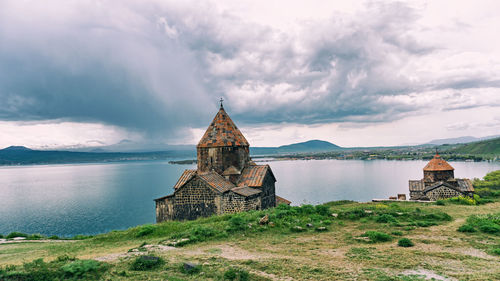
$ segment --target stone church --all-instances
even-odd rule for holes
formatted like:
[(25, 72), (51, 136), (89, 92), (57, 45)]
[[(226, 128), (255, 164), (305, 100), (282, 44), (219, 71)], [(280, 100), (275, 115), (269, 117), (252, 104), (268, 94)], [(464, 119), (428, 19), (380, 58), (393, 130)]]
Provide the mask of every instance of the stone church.
[(428, 200), (435, 201), (435, 200), (461, 196), (466, 196), (473, 197), (474, 189), (470, 180), (468, 179), (460, 179), (454, 178), (454, 168), (437, 153), (436, 154), (423, 169), (424, 178), (420, 180), (410, 180), (409, 182), (410, 200)]
[(224, 109), (221, 101), (220, 109), (197, 146), (197, 170), (185, 170), (175, 185), (173, 194), (156, 199), (156, 222), (171, 220), (190, 220), (211, 215), (264, 209), (276, 206), (281, 203), (290, 204), (290, 201), (275, 195), (275, 185), (276, 179), (269, 165), (256, 165), (251, 159), (249, 153), (249, 144), (243, 135), (230, 118)]

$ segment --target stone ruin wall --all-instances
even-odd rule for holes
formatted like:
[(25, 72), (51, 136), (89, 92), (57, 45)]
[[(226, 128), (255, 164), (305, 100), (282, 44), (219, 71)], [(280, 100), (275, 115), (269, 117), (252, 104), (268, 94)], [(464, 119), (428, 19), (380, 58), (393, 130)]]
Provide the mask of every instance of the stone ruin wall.
[(174, 220), (191, 220), (200, 217), (207, 217), (219, 213), (220, 207), (220, 197), (216, 192), (209, 188), (205, 182), (197, 178), (194, 178), (186, 183), (184, 186), (177, 190), (173, 201), (174, 207)]

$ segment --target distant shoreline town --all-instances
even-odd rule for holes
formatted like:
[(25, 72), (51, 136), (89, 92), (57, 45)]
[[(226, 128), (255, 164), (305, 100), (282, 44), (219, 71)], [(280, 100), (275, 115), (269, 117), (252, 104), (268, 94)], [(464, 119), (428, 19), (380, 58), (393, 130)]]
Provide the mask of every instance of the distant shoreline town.
[[(431, 160), (437, 148), (445, 161), (466, 161), (470, 162), (491, 161), (500, 161), (500, 138), (491, 139), (467, 143), (434, 145), (428, 144), (413, 146), (344, 148), (325, 141), (316, 140), (277, 147), (256, 147), (250, 149), (250, 154), (257, 162), (264, 158), (268, 161), (299, 160), (322, 160), (326, 159), (347, 160)], [(0, 150), (0, 166), (36, 165), (53, 164), (98, 163), (158, 160), (170, 160), (170, 164), (195, 164), (196, 152), (195, 148), (184, 147), (183, 149), (176, 149), (165, 151), (137, 152), (109, 152), (59, 151), (35, 150), (20, 146), (13, 146)]]

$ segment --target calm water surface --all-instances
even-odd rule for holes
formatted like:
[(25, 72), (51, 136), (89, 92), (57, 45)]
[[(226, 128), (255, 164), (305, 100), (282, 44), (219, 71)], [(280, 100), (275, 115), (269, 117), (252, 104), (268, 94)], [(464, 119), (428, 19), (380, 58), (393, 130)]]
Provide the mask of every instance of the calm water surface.
[[(6, 234), (13, 231), (50, 235), (69, 236), (77, 234), (93, 234), (126, 228), (155, 221), (154, 199), (171, 193), (173, 186), (184, 169), (194, 168), (194, 165), (172, 165), (165, 161), (148, 161), (123, 163), (5, 167), (0, 167), (0, 234)], [(335, 200), (347, 199), (359, 201), (368, 201), (374, 198), (385, 198), (401, 193), (408, 193), (408, 179), (421, 179), (426, 161), (391, 161), (377, 160), (373, 161), (343, 160), (311, 160), (309, 161), (279, 161), (263, 162), (270, 164), (277, 179), (277, 194), (290, 200), (296, 205), (304, 203), (320, 203)], [(469, 178), (482, 177), (488, 172), (500, 169), (500, 163), (450, 162), (455, 169), (455, 176)]]

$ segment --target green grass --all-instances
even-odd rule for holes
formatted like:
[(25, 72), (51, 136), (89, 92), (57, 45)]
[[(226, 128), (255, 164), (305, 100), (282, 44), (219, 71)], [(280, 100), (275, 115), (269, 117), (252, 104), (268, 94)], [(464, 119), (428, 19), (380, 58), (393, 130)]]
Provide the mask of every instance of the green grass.
[[(500, 208), (499, 202), (485, 205), (459, 205), (451, 204), (444, 206), (406, 202), (390, 203), (378, 203), (332, 202), (319, 206), (306, 205), (299, 207), (281, 205), (273, 209), (203, 218), (194, 221), (170, 222), (135, 227), (124, 231), (116, 231), (79, 240), (43, 243), (26, 242), (0, 246), (1, 281), (5, 274), (30, 274), (48, 269), (47, 274), (53, 271), (60, 280), (71, 279), (94, 280), (97, 275), (103, 280), (224, 280), (226, 272), (234, 272), (238, 281), (242, 278), (236, 271), (247, 272), (249, 280), (270, 280), (269, 274), (273, 274), (275, 279), (292, 277), (297, 280), (347, 280), (357, 278), (361, 280), (419, 280), (406, 276), (398, 276), (403, 271), (425, 264), (425, 268), (461, 279), (447, 264), (469, 268), (465, 279), (477, 280), (488, 279), (489, 273), (481, 270), (494, 267), (494, 260), (484, 260), (447, 251), (459, 243), (460, 247), (472, 247), (493, 255), (500, 246), (499, 235), (482, 231), (479, 225), (485, 225), (484, 220), (496, 223), (492, 210)], [(133, 253), (162, 258), (165, 263), (150, 269), (136, 270), (131, 267), (138, 259)], [(99, 261), (97, 269), (89, 262), (78, 262), (117, 253), (126, 253), (130, 250), (131, 255), (104, 263)], [(165, 251), (153, 250), (150, 245), (164, 245), (177, 241), (185, 241), (176, 244), (177, 249)], [(462, 222), (454, 221), (457, 217), (475, 229), (476, 233), (462, 233), (456, 231)], [(411, 250), (396, 246), (395, 237), (416, 242)], [(199, 271), (194, 273), (185, 272), (182, 267), (187, 261), (200, 265)], [(61, 268), (68, 264), (74, 264), (65, 268), (72, 268), (82, 273), (78, 277)], [(259, 220), (267, 214), (273, 224), (260, 225)], [(37, 261), (38, 265), (25, 268), (24, 264), (29, 264), (43, 257), (43, 263)], [(66, 253), (77, 258), (68, 257), (56, 259)], [(433, 264), (427, 261), (437, 259), (441, 262)], [(353, 272), (352, 265), (363, 270)], [(300, 232), (295, 231), (295, 227), (300, 227)], [(431, 251), (436, 246), (440, 251)], [(367, 241), (357, 238), (365, 236)]]

